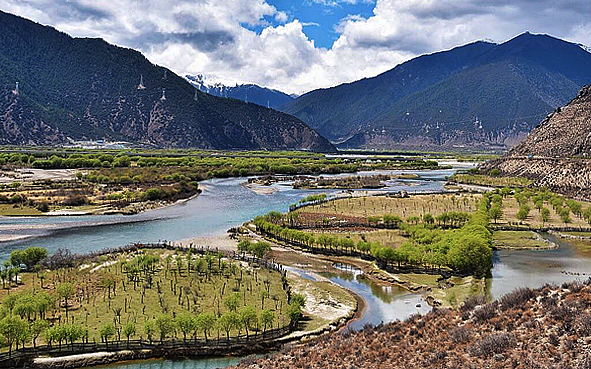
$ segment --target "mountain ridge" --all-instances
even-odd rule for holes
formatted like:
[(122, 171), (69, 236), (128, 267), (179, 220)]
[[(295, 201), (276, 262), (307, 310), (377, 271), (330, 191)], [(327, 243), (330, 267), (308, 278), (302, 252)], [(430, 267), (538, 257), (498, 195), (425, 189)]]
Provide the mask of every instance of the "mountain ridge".
[(358, 147), (381, 148), (426, 146), (443, 148), (477, 145), (505, 148), (526, 135), (541, 118), (570, 99), (586, 83), (591, 83), (591, 55), (579, 46), (550, 36), (525, 33), (501, 44), (479, 41), (440, 52), (419, 56), (377, 76), (325, 89), (315, 90), (301, 96), (283, 110), (300, 118), (341, 147)]
[[(228, 105), (227, 99), (211, 96), (196, 90), (191, 84), (168, 69), (153, 64), (138, 51), (109, 44), (98, 38), (73, 38), (62, 32), (4, 12), (0, 12), (0, 83), (0, 144), (60, 144), (72, 139), (110, 139), (152, 144), (163, 147), (191, 147), (221, 149), (303, 149), (322, 151), (334, 151), (334, 147), (328, 141), (297, 118), (256, 105), (233, 100), (233, 114), (224, 111)], [(19, 94), (14, 93), (15, 82), (19, 82)]]
[(529, 178), (535, 186), (546, 186), (551, 190), (568, 196), (586, 200), (591, 199), (591, 131), (591, 86), (589, 85), (581, 89), (577, 96), (563, 107), (558, 108), (550, 114), (529, 134), (527, 138), (502, 157), (485, 163), (479, 166), (479, 170), (485, 173), (494, 174), (493, 170), (504, 176)]
[(232, 87), (219, 82), (208, 82), (206, 78), (202, 75), (185, 75), (185, 77), (190, 83), (201, 91), (219, 97), (233, 98), (244, 101), (253, 103), (270, 108), (277, 109), (292, 101), (294, 98), (287, 94), (278, 90), (260, 86), (255, 84), (236, 84)]

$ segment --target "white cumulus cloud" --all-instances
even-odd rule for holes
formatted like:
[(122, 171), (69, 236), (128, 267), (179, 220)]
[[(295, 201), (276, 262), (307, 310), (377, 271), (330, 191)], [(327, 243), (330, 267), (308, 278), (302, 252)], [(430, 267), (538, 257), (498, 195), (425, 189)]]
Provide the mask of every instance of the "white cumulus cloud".
[(345, 3), (375, 3), (372, 15), (365, 18), (355, 14), (345, 17), (334, 28), (339, 37), (330, 48), (319, 47), (303, 32), (303, 27), (313, 25), (305, 20), (294, 19), (265, 0), (178, 0), (172, 1), (144, 0), (0, 0), (0, 9), (52, 26), (77, 37), (101, 37), (111, 43), (139, 49), (153, 62), (170, 68), (179, 74), (206, 74), (226, 83), (254, 83), (293, 93), (299, 93), (375, 75), (417, 55), (446, 49), (479, 39), (490, 39), (500, 42), (527, 30), (537, 33), (546, 33), (582, 44), (591, 44), (591, 2), (573, 0), (304, 0), (319, 6), (333, 6)]

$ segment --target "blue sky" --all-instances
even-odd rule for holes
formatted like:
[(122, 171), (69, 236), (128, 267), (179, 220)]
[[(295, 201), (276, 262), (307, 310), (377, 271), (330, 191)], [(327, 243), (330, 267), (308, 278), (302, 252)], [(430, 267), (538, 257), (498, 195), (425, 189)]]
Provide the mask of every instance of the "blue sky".
[[(372, 14), (375, 4), (374, 0), (358, 1), (353, 0), (347, 1), (323, 0), (268, 0), (267, 2), (275, 7), (280, 11), (284, 11), (287, 15), (289, 20), (298, 19), (304, 26), (303, 30), (307, 37), (315, 42), (316, 47), (332, 48), (333, 43), (338, 39), (339, 34), (336, 30), (337, 25), (344, 19), (351, 16), (369, 18)], [(266, 17), (267, 21), (274, 25), (279, 24), (271, 17)], [(247, 27), (258, 32), (264, 28), (263, 26), (251, 27)]]
[(416, 56), (439, 51), (482, 39), (503, 42), (526, 31), (549, 34), (569, 41), (591, 45), (591, 0), (165, 0), (0, 0), (0, 9), (54, 27), (75, 37), (100, 37), (111, 43), (140, 50), (154, 63), (168, 67), (178, 74), (204, 75), (208, 81), (232, 85), (236, 83), (253, 83), (291, 93), (302, 93), (374, 76)]

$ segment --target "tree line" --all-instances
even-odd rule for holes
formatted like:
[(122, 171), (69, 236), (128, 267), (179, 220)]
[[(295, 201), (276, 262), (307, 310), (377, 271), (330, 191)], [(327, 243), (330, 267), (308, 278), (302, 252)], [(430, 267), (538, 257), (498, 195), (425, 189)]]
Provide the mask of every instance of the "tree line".
[(492, 234), (488, 228), (489, 224), (488, 212), (491, 206), (490, 198), (485, 195), (479, 204), (479, 208), (459, 229), (449, 230), (442, 230), (434, 227), (434, 218), (424, 215), (422, 223), (412, 225), (404, 222), (397, 216), (385, 216), (384, 221), (390, 224), (396, 223), (399, 228), (408, 236), (409, 241), (397, 248), (382, 245), (378, 242), (369, 242), (362, 239), (356, 243), (350, 238), (324, 234), (318, 235), (303, 231), (290, 228), (273, 212), (265, 216), (260, 216), (254, 219), (254, 223), (259, 231), (278, 239), (303, 246), (312, 250), (317, 248), (323, 251), (333, 252), (337, 251), (354, 254), (355, 252), (375, 258), (384, 266), (395, 264), (399, 266), (405, 265), (416, 266), (446, 267), (461, 273), (469, 273), (480, 276), (486, 275), (492, 267)]

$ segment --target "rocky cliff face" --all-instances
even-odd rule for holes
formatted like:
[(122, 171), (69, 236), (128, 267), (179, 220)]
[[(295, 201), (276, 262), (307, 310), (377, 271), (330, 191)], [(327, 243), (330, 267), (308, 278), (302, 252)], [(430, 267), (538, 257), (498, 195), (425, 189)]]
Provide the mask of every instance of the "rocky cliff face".
[(526, 139), (501, 158), (484, 164), (479, 168), (487, 173), (495, 168), (500, 170), (503, 175), (510, 176), (519, 176), (531, 179), (537, 186), (546, 186), (553, 191), (584, 199), (591, 199), (591, 86), (585, 86), (573, 100), (564, 107), (557, 109), (552, 113), (537, 126)]
[(184, 79), (165, 68), (151, 64), (140, 52), (111, 45), (100, 39), (82, 39), (72, 38), (50, 27), (46, 27), (0, 11), (0, 144), (59, 144), (71, 139), (110, 139), (152, 144), (163, 147), (193, 147), (217, 149), (305, 149), (334, 152), (334, 147), (325, 139), (296, 118), (261, 106), (213, 96), (198, 91)]

